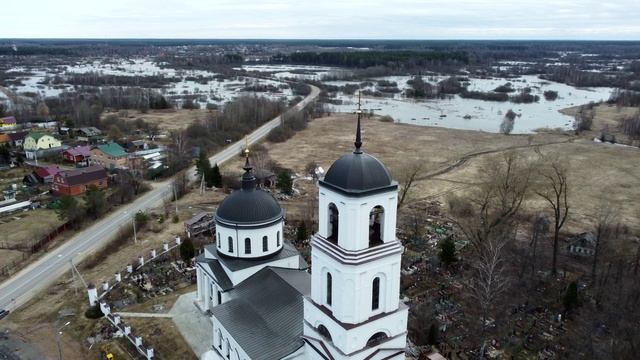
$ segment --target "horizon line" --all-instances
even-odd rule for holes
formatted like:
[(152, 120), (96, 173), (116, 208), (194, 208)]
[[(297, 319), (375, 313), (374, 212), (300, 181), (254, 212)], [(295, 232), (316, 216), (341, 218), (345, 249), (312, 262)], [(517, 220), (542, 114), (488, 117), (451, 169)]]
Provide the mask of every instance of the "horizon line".
[(5, 38), (0, 38), (0, 41), (25, 40), (85, 40), (111, 41), (116, 40), (151, 40), (194, 41), (413, 41), (417, 42), (422, 41), (573, 41), (582, 42), (586, 41), (599, 42), (640, 42), (640, 38), (636, 39), (618, 39), (576, 38), (477, 38), (381, 38), (276, 38), (253, 38), (249, 37), (245, 38), (238, 37), (222, 38), (174, 37), (176, 38), (168, 37), (49, 37), (7, 37)]

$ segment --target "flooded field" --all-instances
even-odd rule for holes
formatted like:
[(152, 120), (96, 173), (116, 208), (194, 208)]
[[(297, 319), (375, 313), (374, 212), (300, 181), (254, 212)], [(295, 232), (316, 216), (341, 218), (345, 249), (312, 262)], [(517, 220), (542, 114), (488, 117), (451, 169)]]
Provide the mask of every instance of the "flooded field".
[[(420, 125), (436, 126), (459, 129), (478, 130), (490, 132), (498, 132), (500, 124), (506, 112), (511, 109), (518, 114), (513, 133), (528, 133), (541, 128), (554, 128), (571, 129), (573, 125), (573, 118), (559, 112), (562, 108), (608, 100), (613, 88), (577, 88), (563, 84), (542, 80), (535, 76), (524, 76), (510, 79), (498, 78), (486, 79), (470, 78), (468, 91), (489, 91), (510, 81), (516, 93), (528, 86), (532, 94), (540, 97), (539, 102), (518, 104), (509, 102), (499, 102), (462, 98), (456, 94), (446, 99), (416, 100), (404, 97), (401, 93), (393, 94), (389, 97), (364, 97), (364, 107), (378, 114), (391, 116), (398, 122)], [(337, 98), (343, 102), (339, 105), (331, 105), (335, 111), (346, 112), (355, 110), (356, 96), (338, 93)], [(406, 76), (393, 76), (373, 79), (373, 81), (384, 80), (397, 83), (399, 89), (403, 91), (408, 88), (407, 81), (412, 77)], [(548, 90), (558, 91), (558, 99), (551, 101), (545, 100), (543, 93)], [(349, 83), (356, 84), (360, 82), (331, 81), (326, 84), (341, 86)], [(424, 80), (434, 84), (445, 77), (425, 77)], [(375, 84), (362, 89), (375, 90)]]
[[(42, 97), (59, 96), (62, 92), (75, 89), (73, 85), (58, 81), (53, 81), (55, 77), (64, 79), (64, 75), (97, 73), (103, 75), (132, 76), (160, 76), (177, 79), (156, 90), (179, 104), (185, 96), (195, 96), (195, 100), (203, 107), (208, 103), (222, 104), (242, 94), (252, 94), (256, 93), (273, 99), (284, 98), (289, 100), (294, 97), (288, 85), (276, 79), (273, 80), (239, 76), (227, 77), (212, 72), (199, 70), (182, 70), (165, 67), (148, 59), (136, 59), (114, 61), (100, 60), (93, 60), (72, 65), (50, 69), (24, 68), (11, 68), (8, 72), (27, 72), (31, 75), (17, 77), (20, 83), (9, 88), (16, 93), (35, 93)], [(270, 87), (268, 91), (251, 91), (246, 89)]]
[[(397, 84), (398, 93), (385, 93), (384, 97), (364, 97), (364, 107), (378, 114), (392, 116), (396, 122), (451, 128), (497, 132), (505, 113), (511, 109), (517, 113), (513, 133), (528, 133), (543, 128), (572, 129), (574, 119), (558, 111), (565, 108), (609, 99), (613, 88), (580, 88), (539, 79), (535, 74), (512, 78), (470, 78), (466, 84), (469, 91), (487, 92), (510, 82), (515, 94), (528, 87), (531, 94), (541, 98), (538, 102), (517, 104), (506, 101), (500, 102), (463, 98), (458, 95), (453, 95), (443, 99), (415, 100), (404, 96), (404, 92), (411, 87), (407, 83), (412, 76), (390, 76), (370, 79), (363, 85), (363, 81), (324, 81), (326, 85), (342, 86), (350, 84), (356, 85), (362, 90), (377, 91), (377, 82), (382, 81)], [(73, 90), (75, 86), (65, 82), (66, 75), (95, 73), (103, 75), (128, 76), (161, 76), (172, 80), (156, 90), (179, 105), (188, 96), (204, 107), (209, 103), (220, 105), (242, 94), (258, 94), (274, 99), (291, 100), (294, 96), (285, 79), (312, 80), (319, 81), (348, 70), (334, 67), (293, 65), (245, 65), (233, 69), (257, 76), (223, 76), (209, 71), (173, 69), (145, 58), (130, 60), (116, 60), (98, 59), (50, 69), (28, 68), (14, 68), (9, 70), (29, 74), (16, 77), (17, 82), (9, 89), (18, 93), (34, 93), (42, 97), (58, 96), (65, 91)], [(352, 112), (355, 108), (355, 96), (339, 92), (333, 94), (339, 105), (331, 105), (332, 110), (338, 112)], [(424, 81), (435, 85), (446, 76), (423, 76)], [(543, 93), (549, 90), (557, 92), (559, 96), (554, 100), (546, 100)], [(527, 66), (524, 62), (501, 64), (505, 66)]]

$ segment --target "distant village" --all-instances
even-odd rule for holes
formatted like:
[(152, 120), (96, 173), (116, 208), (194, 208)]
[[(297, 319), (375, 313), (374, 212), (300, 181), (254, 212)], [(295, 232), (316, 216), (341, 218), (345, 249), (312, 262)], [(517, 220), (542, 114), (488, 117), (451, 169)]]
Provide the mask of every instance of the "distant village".
[(100, 189), (107, 189), (119, 171), (124, 171), (138, 178), (154, 178), (161, 175), (166, 168), (166, 148), (140, 136), (136, 139), (123, 142), (109, 141), (100, 129), (93, 127), (82, 127), (78, 128), (60, 127), (58, 122), (46, 121), (35, 123), (19, 123), (14, 116), (0, 118), (0, 171), (21, 167), (26, 170), (21, 183), (15, 182), (4, 184), (3, 194), (4, 198), (0, 203), (0, 215), (40, 206), (39, 198), (44, 194), (51, 194), (55, 196), (76, 196), (84, 194), (87, 189), (93, 185)]

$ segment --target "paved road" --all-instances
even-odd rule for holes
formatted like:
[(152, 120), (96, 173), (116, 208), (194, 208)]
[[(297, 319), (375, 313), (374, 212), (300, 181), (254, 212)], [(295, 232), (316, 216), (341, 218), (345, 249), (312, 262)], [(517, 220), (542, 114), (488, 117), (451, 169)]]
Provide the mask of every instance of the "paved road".
[[(110, 241), (121, 226), (128, 226), (132, 221), (133, 215), (139, 211), (162, 205), (164, 199), (172, 199), (172, 178), (163, 182), (155, 183), (152, 190), (146, 193), (134, 202), (118, 208), (103, 219), (84, 230), (10, 278), (0, 285), (0, 309), (15, 309), (26, 302), (52, 283), (65, 272), (70, 270), (70, 262), (73, 258), (74, 263), (79, 263), (84, 258)], [(211, 162), (220, 164), (240, 154), (245, 145), (244, 139), (228, 146), (223, 150), (210, 158)], [(256, 143), (262, 139), (274, 128), (280, 125), (282, 117), (278, 116), (248, 135), (246, 141), (250, 144)], [(290, 111), (299, 111), (314, 100), (318, 96), (320, 91), (317, 87), (311, 86), (312, 92)], [(188, 175), (191, 180), (196, 180), (195, 167), (188, 169)]]

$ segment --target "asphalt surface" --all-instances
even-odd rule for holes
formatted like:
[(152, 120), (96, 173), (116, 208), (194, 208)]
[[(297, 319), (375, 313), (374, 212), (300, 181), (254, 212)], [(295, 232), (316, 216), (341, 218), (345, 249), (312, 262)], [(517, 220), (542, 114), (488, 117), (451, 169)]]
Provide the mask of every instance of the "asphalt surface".
[[(65, 272), (69, 272), (71, 259), (76, 264), (80, 263), (84, 258), (108, 243), (117, 233), (120, 228), (131, 225), (135, 213), (162, 205), (164, 199), (173, 199), (172, 178), (162, 182), (154, 183), (152, 189), (130, 204), (121, 206), (99, 221), (95, 223), (64, 243), (0, 284), (0, 309), (14, 310), (32, 298), (52, 283)], [(242, 140), (229, 145), (225, 149), (209, 158), (211, 162), (220, 164), (239, 154), (244, 149), (245, 143), (253, 144), (263, 139), (273, 129), (281, 124), (281, 117), (279, 116), (261, 126)], [(320, 93), (318, 87), (310, 86), (312, 90), (309, 95), (289, 111), (299, 111), (314, 100)], [(196, 180), (195, 167), (191, 167), (187, 173), (190, 180)]]

